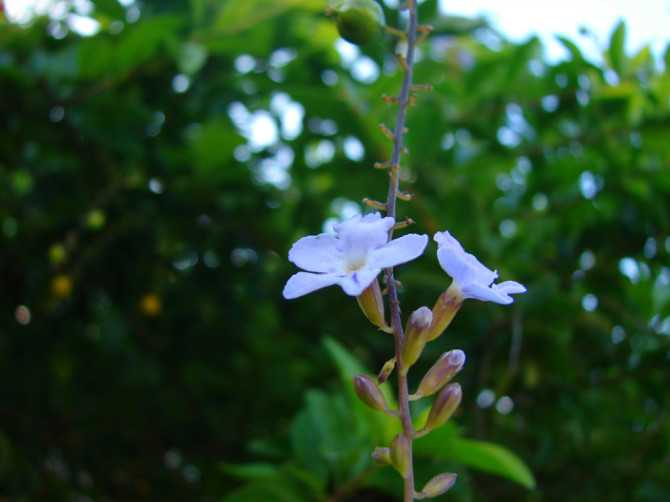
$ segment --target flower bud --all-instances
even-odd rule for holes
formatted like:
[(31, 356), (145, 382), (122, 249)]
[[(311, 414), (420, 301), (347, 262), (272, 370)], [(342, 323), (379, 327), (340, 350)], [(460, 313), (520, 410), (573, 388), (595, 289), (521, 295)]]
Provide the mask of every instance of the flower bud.
[(461, 385), (455, 382), (444, 387), (435, 399), (432, 406), (425, 426), (421, 432), (427, 432), (443, 425), (451, 416), (460, 404), (462, 397)]
[(454, 281), (451, 286), (440, 296), (432, 310), (433, 320), (428, 337), (429, 341), (433, 340), (443, 333), (450, 323), (455, 315), (462, 305), (464, 298), (457, 284)]
[(400, 356), (403, 364), (403, 371), (405, 375), (409, 367), (417, 361), (423, 350), (428, 339), (429, 330), (431, 326), (433, 318), (431, 310), (427, 307), (422, 307), (411, 314), (407, 324)]
[(395, 366), (396, 362), (396, 358), (394, 357), (386, 362), (383, 366), (379, 374), (377, 379), (377, 383), (380, 384), (384, 383), (388, 378), (392, 372)]
[(457, 475), (453, 473), (442, 473), (429, 480), (420, 492), (414, 498), (433, 498), (445, 493), (452, 488), (456, 481)]
[(370, 285), (360, 295), (356, 297), (359, 305), (364, 314), (370, 322), (384, 331), (390, 333), (394, 331), (386, 324), (385, 317), (384, 304), (381, 291), (378, 280), (375, 278)]
[(402, 434), (397, 434), (391, 443), (390, 448), (390, 458), (393, 466), (401, 475), (404, 479), (408, 475), (410, 466), (410, 444), (407, 438)]
[(410, 400), (416, 400), (422, 397), (430, 396), (439, 390), (451, 380), (462, 368), (465, 362), (465, 354), (461, 349), (456, 349), (442, 354), (442, 355), (426, 374), (420, 383), (416, 393), (410, 396)]
[(388, 465), (392, 464), (391, 459), (390, 449), (385, 447), (381, 447), (377, 446), (371, 455), (373, 460), (379, 465)]
[(381, 391), (373, 379), (367, 375), (359, 374), (354, 377), (353, 382), (354, 388), (357, 395), (366, 405), (373, 409), (381, 411), (388, 411), (388, 407)]

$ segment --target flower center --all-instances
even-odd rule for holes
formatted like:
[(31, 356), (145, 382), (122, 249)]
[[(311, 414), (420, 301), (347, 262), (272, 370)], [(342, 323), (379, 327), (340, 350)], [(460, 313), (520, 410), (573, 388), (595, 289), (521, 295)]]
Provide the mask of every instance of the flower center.
[(347, 260), (345, 269), (347, 274), (352, 274), (361, 269), (365, 267), (366, 261), (364, 256), (358, 256), (354, 258)]

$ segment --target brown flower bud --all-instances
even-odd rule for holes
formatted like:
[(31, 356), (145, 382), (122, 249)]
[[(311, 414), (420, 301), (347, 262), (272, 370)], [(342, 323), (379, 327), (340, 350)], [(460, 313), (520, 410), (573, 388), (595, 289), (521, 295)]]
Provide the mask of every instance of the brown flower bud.
[(431, 326), (433, 318), (431, 310), (427, 307), (422, 307), (411, 314), (406, 327), (405, 336), (402, 346), (400, 357), (403, 364), (403, 373), (406, 373), (409, 367), (417, 361), (423, 350), (428, 340), (429, 330)]
[(377, 446), (371, 455), (374, 461), (379, 465), (388, 465), (392, 464), (391, 459), (390, 449), (385, 447), (381, 447)]
[(448, 352), (444, 353), (426, 374), (420, 383), (416, 393), (410, 396), (410, 400), (414, 400), (434, 394), (450, 381), (462, 368), (465, 362), (465, 353), (459, 349), (455, 349)]
[(445, 493), (452, 488), (456, 481), (457, 475), (453, 473), (443, 473), (434, 477), (428, 481), (416, 498), (433, 498)]
[(428, 418), (425, 426), (422, 430), (424, 433), (439, 427), (447, 421), (460, 404), (462, 397), (462, 392), (460, 384), (456, 383), (452, 383), (444, 387), (440, 393), (436, 397), (430, 410)]
[(357, 395), (366, 405), (373, 409), (381, 411), (388, 411), (388, 407), (385, 401), (385, 399), (380, 389), (373, 379), (367, 375), (359, 374), (354, 377), (353, 382), (354, 388)]
[(365, 316), (376, 326), (382, 330), (389, 333), (393, 332), (392, 328), (386, 324), (385, 317), (384, 304), (381, 291), (378, 280), (374, 279), (370, 285), (360, 295), (356, 297), (360, 307)]
[(390, 448), (390, 458), (393, 466), (401, 475), (404, 479), (408, 475), (410, 466), (410, 444), (407, 438), (402, 434), (397, 434), (391, 443)]
[(448, 326), (460, 308), (464, 300), (460, 292), (459, 287), (452, 284), (438, 299), (432, 310), (433, 320), (428, 337), (429, 341), (433, 340), (442, 334)]

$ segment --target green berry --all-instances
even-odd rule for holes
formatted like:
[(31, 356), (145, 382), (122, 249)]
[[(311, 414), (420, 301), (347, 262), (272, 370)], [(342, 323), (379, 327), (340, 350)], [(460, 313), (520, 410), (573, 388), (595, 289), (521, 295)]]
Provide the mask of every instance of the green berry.
[(377, 39), (382, 28), (385, 24), (385, 20), (383, 11), (379, 4), (373, 0), (346, 0), (332, 8), (335, 18), (340, 36), (351, 43), (358, 45), (364, 45), (369, 44)]

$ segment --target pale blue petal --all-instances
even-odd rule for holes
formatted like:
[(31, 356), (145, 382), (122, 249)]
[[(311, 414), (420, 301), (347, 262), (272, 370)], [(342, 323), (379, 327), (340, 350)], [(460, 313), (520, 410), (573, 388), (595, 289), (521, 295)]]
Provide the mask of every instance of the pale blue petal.
[(434, 239), (438, 244), (438, 260), (441, 266), (453, 279), (462, 284), (467, 284), (475, 282), (488, 287), (498, 276), (497, 272), (491, 270), (486, 267), (473, 255), (466, 252), (458, 241), (446, 231), (436, 233)]
[(339, 278), (338, 282), (346, 294), (350, 296), (359, 296), (376, 278), (382, 270), (380, 268), (366, 267), (350, 275), (343, 276)]
[(294, 299), (322, 288), (340, 283), (340, 276), (333, 274), (315, 274), (304, 272), (298, 272), (289, 279), (286, 284), (283, 291), (283, 295), (285, 299)]
[(342, 252), (343, 256), (352, 256), (351, 261), (360, 261), (361, 257), (365, 257), (369, 251), (373, 250), (382, 246), (387, 242), (389, 229), (395, 224), (395, 220), (390, 217), (382, 218), (379, 213), (376, 213), (363, 216), (356, 216), (338, 224), (332, 226), (338, 234), (338, 249)]
[(440, 247), (444, 246), (453, 248), (459, 251), (463, 254), (465, 254), (465, 251), (459, 241), (452, 236), (447, 230), (443, 232), (437, 232), (433, 238), (438, 245)]
[(440, 265), (454, 280), (462, 294), (463, 298), (469, 298), (495, 302), (501, 304), (508, 304), (514, 301), (510, 294), (522, 293), (526, 291), (525, 287), (519, 283), (512, 281), (507, 281), (498, 285), (492, 284), (498, 276), (497, 271), (492, 271), (479, 262), (475, 256), (465, 252), (460, 243), (447, 232), (438, 232), (433, 238), (439, 245), (437, 254)]
[(468, 277), (472, 274), (470, 266), (464, 258), (463, 254), (459, 253), (457, 249), (449, 246), (438, 246), (437, 256), (440, 265), (446, 273), (459, 283), (467, 281)]
[(414, 260), (424, 252), (428, 242), (428, 235), (409, 234), (390, 241), (382, 247), (373, 251), (368, 258), (369, 265), (382, 269), (391, 267)]
[(501, 304), (509, 304), (513, 302), (513, 298), (510, 297), (503, 292), (496, 291), (496, 289), (474, 283), (461, 288), (465, 298), (470, 298), (485, 301), (489, 301)]
[(499, 293), (506, 295), (523, 293), (528, 290), (521, 284), (517, 282), (513, 281), (506, 281), (502, 283), (492, 285), (492, 288)]
[(337, 249), (337, 240), (329, 234), (323, 233), (318, 235), (304, 237), (298, 240), (291, 248), (288, 255), (288, 259), (300, 268), (311, 272), (332, 273), (340, 272), (341, 257)]

